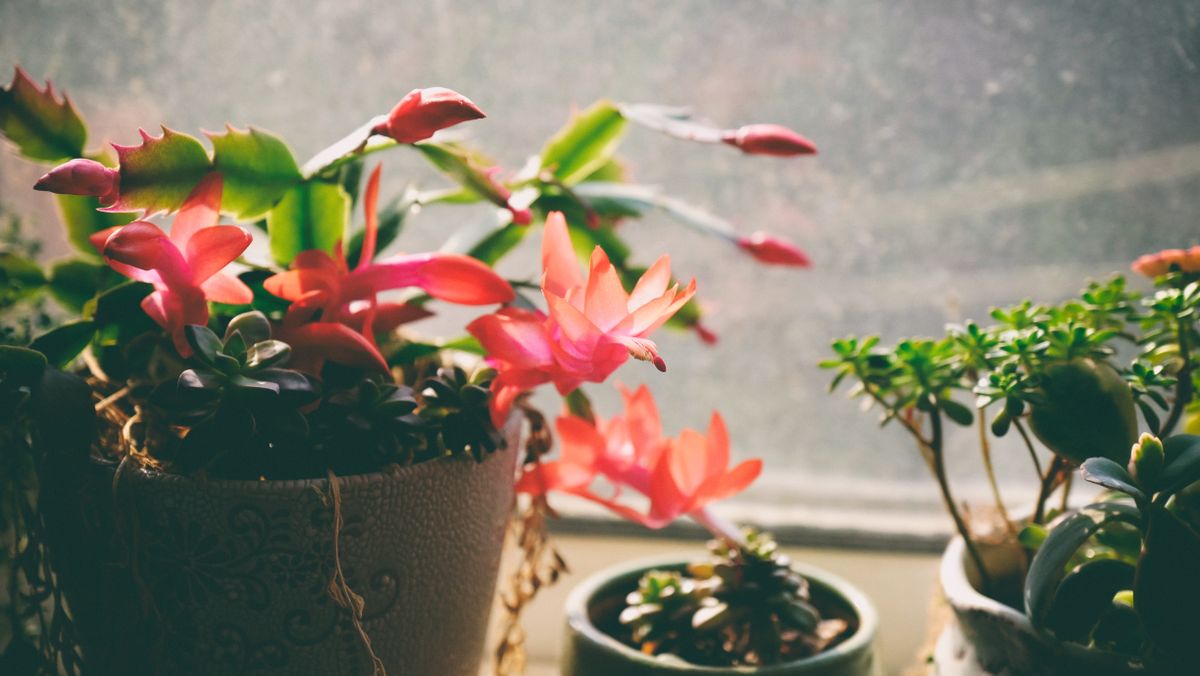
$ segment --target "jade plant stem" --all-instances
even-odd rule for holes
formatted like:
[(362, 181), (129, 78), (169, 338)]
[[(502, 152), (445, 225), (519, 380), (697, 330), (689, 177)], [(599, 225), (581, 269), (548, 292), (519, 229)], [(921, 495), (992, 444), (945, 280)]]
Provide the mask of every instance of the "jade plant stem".
[(1180, 355), (1183, 362), (1178, 374), (1175, 399), (1167, 419), (1163, 423), (1156, 436), (1163, 437), (1168, 436), (1178, 423), (1187, 404), (1192, 399), (1193, 393), (1192, 371), (1193, 367), (1190, 357), (1190, 349), (1188, 337), (1189, 328), (1181, 318), (1177, 322), (1177, 339)]
[(932, 435), (929, 446), (934, 460), (934, 471), (943, 499), (968, 552), (980, 575), (981, 591), (987, 594), (992, 587), (991, 579), (968, 527), (960, 513), (951, 492), (944, 462), (942, 422), (940, 412), (935, 408), (930, 414)]
[(986, 594), (991, 588), (991, 580), (975, 542), (966, 523), (959, 510), (951, 492), (944, 462), (942, 421), (939, 412), (935, 407), (930, 414), (932, 437), (927, 439), (913, 423), (905, 418), (874, 389), (868, 384), (869, 380), (860, 373), (860, 380), (869, 396), (887, 411), (889, 416), (899, 421), (915, 439), (938, 483), (944, 504), (952, 519), (959, 535), (963, 538), (964, 544), (979, 573), (982, 590)]

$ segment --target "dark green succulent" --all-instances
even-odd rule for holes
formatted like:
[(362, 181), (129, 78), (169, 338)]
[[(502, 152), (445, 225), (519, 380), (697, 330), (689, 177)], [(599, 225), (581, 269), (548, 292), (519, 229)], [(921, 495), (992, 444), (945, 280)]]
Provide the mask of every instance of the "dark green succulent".
[(1024, 539), (1039, 543), (1025, 583), (1025, 608), (1036, 630), (1061, 640), (1112, 653), (1145, 666), (1149, 673), (1178, 674), (1191, 673), (1200, 657), (1196, 640), (1200, 627), (1196, 610), (1200, 605), (1200, 579), (1195, 570), (1200, 557), (1200, 532), (1196, 531), (1194, 505), (1178, 498), (1200, 479), (1200, 436), (1182, 435), (1163, 440), (1145, 433), (1133, 447), (1125, 466), (1108, 458), (1091, 458), (1082, 464), (1084, 478), (1113, 492), (1116, 497), (1065, 515), (1046, 531)]
[(806, 579), (792, 568), (789, 559), (778, 551), (777, 542), (768, 534), (746, 529), (743, 547), (732, 547), (720, 540), (708, 543), (712, 558), (687, 565), (686, 571), (650, 571), (641, 578), (637, 591), (630, 593), (618, 621), (630, 629), (630, 643), (651, 654), (672, 654), (691, 664), (713, 666), (760, 666), (799, 659), (820, 652), (846, 634), (850, 623), (842, 618), (824, 618), (812, 596)]
[(165, 448), (162, 457), (183, 473), (207, 469), (226, 477), (253, 478), (276, 473), (267, 471), (275, 465), (271, 459), (285, 447), (296, 448), (305, 445), (309, 426), (301, 410), (319, 399), (319, 384), (309, 375), (284, 368), (292, 349), (285, 343), (271, 338), (271, 325), (263, 313), (254, 311), (238, 315), (229, 323), (223, 340), (205, 326), (191, 325), (184, 330), (193, 353), (190, 368), (182, 372), (176, 381), (158, 385), (151, 398), (155, 411), (172, 424), (190, 427), (180, 444)]

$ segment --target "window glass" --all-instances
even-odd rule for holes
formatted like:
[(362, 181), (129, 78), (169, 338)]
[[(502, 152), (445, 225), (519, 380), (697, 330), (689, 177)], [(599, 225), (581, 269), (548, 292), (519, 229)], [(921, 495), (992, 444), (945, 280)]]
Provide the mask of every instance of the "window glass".
[[(834, 336), (879, 332), (889, 338), (940, 332), (945, 322), (984, 317), (989, 306), (1022, 298), (1059, 299), (1150, 250), (1198, 243), (1200, 197), (1200, 3), (1179, 1), (883, 0), (737, 2), (541, 1), (382, 3), (363, 0), (65, 1), (0, 3), (0, 63), (17, 63), (69, 90), (91, 124), (93, 138), (132, 143), (136, 127), (165, 124), (191, 132), (250, 123), (284, 134), (302, 158), (390, 105), (411, 88), (443, 84), (468, 94), (491, 115), (469, 135), (506, 167), (516, 169), (576, 107), (600, 97), (691, 106), (726, 125), (769, 120), (790, 125), (815, 140), (823, 154), (795, 161), (748, 158), (725, 149), (693, 146), (635, 129), (624, 147), (635, 177), (731, 218), (743, 231), (772, 230), (802, 244), (816, 262), (812, 271), (762, 268), (660, 216), (628, 227), (645, 260), (666, 248), (681, 276), (695, 275), (720, 343), (711, 349), (687, 334), (660, 335), (669, 374), (631, 363), (618, 375), (626, 384), (652, 383), (669, 429), (705, 425), (712, 408), (725, 412), (739, 457), (764, 456), (769, 472), (744, 499), (813, 505), (934, 505), (937, 496), (917, 453), (900, 430), (880, 430), (852, 403), (826, 394), (827, 375), (815, 368)], [(5, 205), (39, 224), (50, 254), (65, 252), (49, 198), (27, 190), (38, 172), (6, 153), (0, 160), (0, 187)], [(412, 223), (402, 242), (413, 250), (440, 243), (449, 230), (488, 218), (487, 214), (448, 208), (428, 210)], [(1034, 484), (1032, 470), (1021, 448), (997, 446), (996, 461), (1015, 498)], [(389, 155), (385, 191), (432, 178), (413, 156)], [(952, 437), (951, 472), (964, 477), (982, 476), (971, 431)], [(617, 399), (594, 387), (601, 413), (612, 413)]]

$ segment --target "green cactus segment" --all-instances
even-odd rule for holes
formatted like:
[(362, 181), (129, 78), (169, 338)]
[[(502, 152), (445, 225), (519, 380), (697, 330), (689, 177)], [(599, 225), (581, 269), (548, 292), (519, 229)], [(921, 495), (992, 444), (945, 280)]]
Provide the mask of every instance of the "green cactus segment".
[(1124, 379), (1107, 363), (1089, 358), (1083, 358), (1046, 365), (1043, 373), (1041, 399), (1031, 407), (1030, 420), (1032, 429), (1039, 439), (1056, 453), (1078, 464), (1091, 457), (1105, 457), (1118, 462), (1126, 461), (1131, 447), (1137, 438), (1138, 425), (1132, 391)]

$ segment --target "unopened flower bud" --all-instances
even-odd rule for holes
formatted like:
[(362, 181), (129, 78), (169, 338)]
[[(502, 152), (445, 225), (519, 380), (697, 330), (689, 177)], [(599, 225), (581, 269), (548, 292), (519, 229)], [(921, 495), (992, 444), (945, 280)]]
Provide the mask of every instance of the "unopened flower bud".
[(811, 262), (807, 255), (799, 248), (787, 241), (760, 231), (752, 234), (748, 237), (741, 237), (737, 239), (737, 245), (759, 261), (766, 264), (805, 267), (809, 267)]
[(434, 87), (414, 90), (405, 96), (388, 115), (386, 121), (373, 128), (375, 133), (385, 135), (400, 143), (414, 143), (430, 138), (437, 131), (468, 121), (482, 118), (486, 115), (470, 100), (458, 93), (446, 88)]
[(754, 124), (725, 132), (721, 141), (738, 148), (747, 154), (783, 157), (818, 153), (815, 145), (809, 140), (792, 130), (780, 125), (772, 124)]
[(1151, 488), (1154, 482), (1160, 474), (1164, 464), (1164, 449), (1160, 439), (1148, 433), (1143, 433), (1136, 443), (1132, 446), (1130, 458), (1127, 468), (1131, 475), (1145, 488)]
[(93, 160), (81, 158), (76, 158), (56, 167), (41, 177), (34, 185), (34, 189), (61, 194), (91, 196), (101, 197), (102, 201), (109, 201), (117, 195), (119, 183), (119, 172)]

